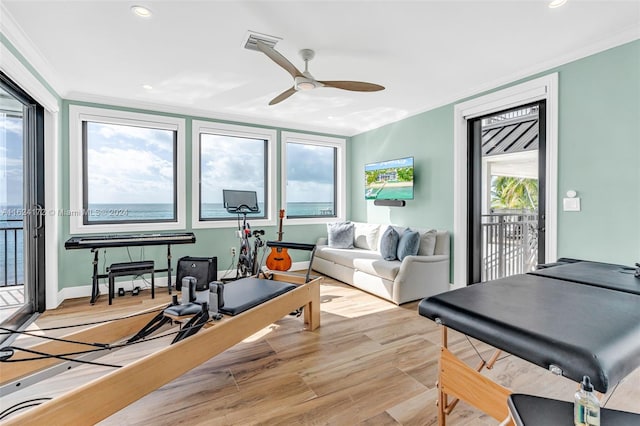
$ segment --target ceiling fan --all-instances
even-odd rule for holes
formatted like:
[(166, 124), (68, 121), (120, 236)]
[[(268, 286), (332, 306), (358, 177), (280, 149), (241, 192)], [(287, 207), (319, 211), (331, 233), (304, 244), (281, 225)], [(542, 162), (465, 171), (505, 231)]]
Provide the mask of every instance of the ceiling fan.
[(289, 61), (280, 53), (268, 45), (260, 41), (257, 41), (257, 48), (288, 72), (294, 79), (294, 85), (277, 96), (269, 102), (269, 105), (274, 105), (281, 102), (300, 90), (308, 90), (320, 87), (331, 87), (345, 90), (369, 92), (384, 90), (383, 86), (371, 83), (355, 81), (320, 81), (315, 79), (308, 70), (308, 61), (314, 58), (315, 52), (310, 49), (303, 49), (299, 52), (305, 63), (305, 71), (301, 72)]

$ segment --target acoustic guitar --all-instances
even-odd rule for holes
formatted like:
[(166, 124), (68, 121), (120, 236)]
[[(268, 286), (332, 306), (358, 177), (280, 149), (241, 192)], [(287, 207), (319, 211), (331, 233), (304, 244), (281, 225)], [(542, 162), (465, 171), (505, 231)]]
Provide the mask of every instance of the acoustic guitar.
[[(290, 269), (292, 265), (292, 261), (290, 257), (286, 248), (282, 248), (278, 247), (276, 248), (272, 247), (269, 256), (267, 257), (266, 264), (267, 267), (272, 270), (282, 271), (286, 271)], [(278, 241), (282, 241), (283, 230), (282, 232), (283, 219), (285, 215), (285, 210), (281, 209), (279, 213), (279, 220)]]

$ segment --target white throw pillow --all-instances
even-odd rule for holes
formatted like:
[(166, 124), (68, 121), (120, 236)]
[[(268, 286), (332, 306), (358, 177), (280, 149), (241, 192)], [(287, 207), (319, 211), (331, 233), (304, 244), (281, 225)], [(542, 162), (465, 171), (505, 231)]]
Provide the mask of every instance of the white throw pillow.
[(379, 225), (374, 224), (358, 223), (354, 223), (354, 247), (370, 250), (376, 250), (379, 230)]

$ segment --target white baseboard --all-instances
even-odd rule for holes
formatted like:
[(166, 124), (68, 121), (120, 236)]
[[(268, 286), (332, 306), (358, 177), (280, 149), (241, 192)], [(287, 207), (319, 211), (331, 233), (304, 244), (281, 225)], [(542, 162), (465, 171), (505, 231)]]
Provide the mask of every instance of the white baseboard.
[[(66, 287), (60, 290), (57, 295), (57, 303), (55, 307), (59, 306), (64, 300), (76, 298), (91, 297), (92, 287), (89, 283), (89, 285)], [(150, 289), (150, 278), (145, 278), (145, 280), (141, 279), (130, 280), (117, 280), (115, 283), (115, 293), (117, 294), (118, 288), (122, 288), (126, 291), (130, 291), (135, 287), (146, 288)], [(156, 290), (161, 289), (166, 289), (167, 285), (167, 278), (164, 274), (161, 276), (156, 276), (154, 281)], [(235, 278), (236, 270), (217, 270), (218, 279), (227, 278)], [(296, 262), (292, 264), (291, 270), (307, 270), (309, 264), (308, 260), (303, 262)], [(100, 293), (108, 298), (108, 283), (106, 279), (101, 279), (99, 282)], [(172, 275), (172, 283), (177, 279)]]
[[(59, 291), (57, 297), (58, 302), (57, 306), (59, 306), (64, 300), (69, 299), (86, 297), (90, 297), (92, 292), (92, 284), (81, 286), (66, 287)], [(119, 288), (122, 288), (126, 291), (130, 291), (136, 287), (151, 289), (150, 277), (145, 279), (125, 280), (116, 280), (114, 290), (116, 295)], [(166, 289), (167, 285), (167, 276), (156, 276), (154, 279), (155, 290), (162, 289)], [(104, 295), (108, 298), (108, 283), (106, 279), (100, 279), (99, 284), (100, 294)], [(175, 276), (172, 277), (172, 282), (175, 282)]]

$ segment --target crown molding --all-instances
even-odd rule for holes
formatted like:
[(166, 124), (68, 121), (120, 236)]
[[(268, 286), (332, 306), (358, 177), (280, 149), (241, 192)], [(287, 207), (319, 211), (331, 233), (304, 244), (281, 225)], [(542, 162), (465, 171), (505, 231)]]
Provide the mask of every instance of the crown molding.
[(59, 97), (66, 93), (66, 89), (57, 75), (53, 67), (39, 50), (18, 24), (2, 2), (0, 2), (0, 30), (17, 51), (21, 54), (28, 63), (46, 82), (56, 93)]
[(25, 66), (4, 43), (0, 43), (0, 58), (2, 58), (0, 65), (0, 69), (10, 78), (45, 108), (49, 111), (54, 113), (59, 111), (60, 98), (53, 95), (49, 89), (28, 69)]

